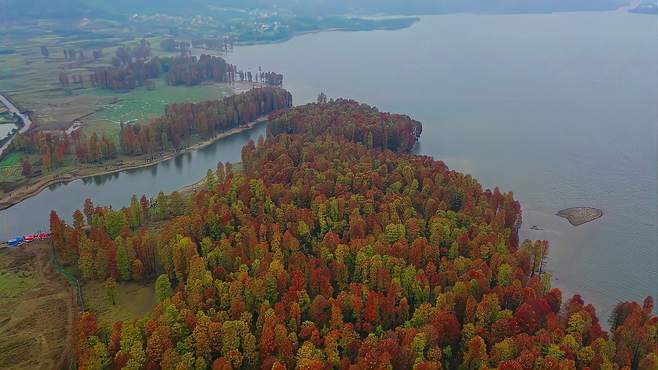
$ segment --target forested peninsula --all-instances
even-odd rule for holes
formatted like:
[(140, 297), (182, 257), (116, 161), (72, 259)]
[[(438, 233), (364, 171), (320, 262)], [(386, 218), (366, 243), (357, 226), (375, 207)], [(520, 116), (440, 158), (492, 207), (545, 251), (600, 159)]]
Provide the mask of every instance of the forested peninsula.
[(51, 214), (52, 241), (60, 260), (85, 281), (105, 281), (110, 298), (117, 282), (158, 278), (155, 287), (159, 302), (150, 313), (139, 319), (102, 325), (91, 311), (81, 314), (76, 329), (75, 347), (80, 368), (169, 369), (493, 369), (656, 369), (656, 329), (658, 321), (653, 312), (653, 300), (620, 303), (611, 315), (609, 331), (604, 330), (595, 308), (580, 296), (566, 297), (553, 286), (544, 266), (549, 247), (546, 241), (518, 241), (521, 207), (510, 192), (485, 189), (471, 176), (450, 170), (444, 163), (429, 157), (410, 154), (422, 131), (422, 125), (408, 116), (379, 112), (376, 108), (341, 98), (271, 113), (267, 136), (243, 147), (241, 171), (223, 162), (208, 174), (204, 187), (196, 192), (161, 194), (154, 201), (134, 196), (130, 207), (119, 210), (95, 206), (89, 199), (68, 226), (56, 213)]

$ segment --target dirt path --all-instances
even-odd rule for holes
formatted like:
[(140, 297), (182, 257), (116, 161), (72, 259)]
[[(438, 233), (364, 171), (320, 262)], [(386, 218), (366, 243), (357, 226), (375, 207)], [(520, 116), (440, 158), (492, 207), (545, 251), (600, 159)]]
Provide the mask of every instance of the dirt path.
[[(78, 309), (74, 300), (75, 294), (75, 290), (65, 281), (61, 277), (54, 269), (49, 245), (44, 246), (40, 244), (37, 256), (38, 260), (36, 265), (37, 267), (37, 275), (40, 281), (45, 281), (60, 280), (65, 282), (69, 292), (66, 296), (65, 302), (66, 304), (66, 335), (63, 341), (64, 348), (61, 349), (61, 354), (56, 364), (56, 368), (62, 369), (69, 368), (74, 354), (72, 353), (73, 331), (73, 325)], [(46, 353), (50, 346), (45, 345), (43, 353)], [(45, 337), (42, 335), (45, 344)]]
[(71, 342), (73, 331), (72, 326), (77, 310), (71, 288), (66, 280), (54, 270), (50, 261), (50, 248), (46, 242), (36, 242), (18, 250), (6, 249), (0, 251), (0, 334), (0, 369), (54, 369), (69, 368), (71, 356)]

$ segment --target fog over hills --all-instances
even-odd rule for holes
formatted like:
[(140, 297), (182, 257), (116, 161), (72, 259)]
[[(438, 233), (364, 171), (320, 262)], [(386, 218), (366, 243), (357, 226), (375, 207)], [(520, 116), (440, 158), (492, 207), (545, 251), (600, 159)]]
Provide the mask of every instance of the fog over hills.
[(134, 13), (174, 13), (182, 15), (198, 14), (210, 6), (246, 9), (284, 10), (303, 15), (356, 14), (436, 14), (461, 12), (484, 13), (537, 13), (563, 11), (612, 10), (626, 4), (624, 0), (408, 0), (404, 1), (400, 0), (188, 0), (183, 2), (170, 0), (143, 0), (139, 1), (123, 0), (108, 1), (102, 0), (0, 0), (0, 12), (7, 18), (37, 17), (42, 18), (78, 18), (82, 16), (114, 16), (119, 17)]

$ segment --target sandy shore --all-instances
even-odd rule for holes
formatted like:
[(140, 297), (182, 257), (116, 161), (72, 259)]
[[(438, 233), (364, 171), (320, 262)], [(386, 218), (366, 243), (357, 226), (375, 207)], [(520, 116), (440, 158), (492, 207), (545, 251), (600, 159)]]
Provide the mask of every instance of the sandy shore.
[(575, 207), (561, 210), (555, 215), (562, 217), (566, 219), (574, 226), (579, 226), (586, 223), (593, 221), (603, 216), (603, 211), (600, 209), (589, 207)]
[(120, 160), (101, 165), (91, 166), (84, 166), (67, 173), (47, 176), (34, 183), (12, 191), (0, 200), (0, 210), (6, 209), (38, 194), (45, 189), (50, 186), (61, 183), (67, 183), (76, 180), (91, 177), (111, 174), (123, 171), (150, 167), (171, 159), (177, 156), (203, 148), (223, 138), (243, 132), (251, 129), (259, 124), (267, 121), (267, 117), (263, 117), (244, 126), (238, 127), (222, 133), (208, 140), (194, 144), (188, 148), (175, 152), (160, 153), (159, 156), (153, 159), (142, 157), (138, 159), (126, 161)]

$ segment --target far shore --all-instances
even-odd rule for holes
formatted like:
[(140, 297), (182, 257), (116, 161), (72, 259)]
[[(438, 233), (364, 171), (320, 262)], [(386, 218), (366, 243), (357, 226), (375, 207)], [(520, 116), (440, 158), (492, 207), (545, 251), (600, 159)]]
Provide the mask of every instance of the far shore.
[(129, 170), (151, 167), (160, 163), (174, 158), (180, 155), (201, 149), (210, 145), (221, 139), (249, 130), (262, 123), (267, 121), (267, 117), (263, 117), (245, 125), (226, 131), (210, 139), (195, 144), (187, 148), (175, 152), (157, 153), (155, 159), (150, 159), (152, 156), (141, 156), (137, 158), (126, 161), (120, 159), (103, 165), (92, 165), (76, 169), (69, 173), (47, 176), (37, 182), (10, 192), (6, 197), (0, 200), (0, 211), (11, 207), (25, 200), (37, 195), (46, 188), (56, 184), (67, 183), (80, 179), (106, 175)]

